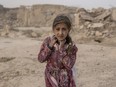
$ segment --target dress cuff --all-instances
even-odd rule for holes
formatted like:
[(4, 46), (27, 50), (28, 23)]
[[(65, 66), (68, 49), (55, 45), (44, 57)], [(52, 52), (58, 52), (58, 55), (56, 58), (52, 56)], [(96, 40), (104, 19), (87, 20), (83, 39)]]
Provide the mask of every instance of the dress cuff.
[(47, 44), (47, 47), (51, 50), (53, 50), (53, 47), (49, 46), (49, 44)]

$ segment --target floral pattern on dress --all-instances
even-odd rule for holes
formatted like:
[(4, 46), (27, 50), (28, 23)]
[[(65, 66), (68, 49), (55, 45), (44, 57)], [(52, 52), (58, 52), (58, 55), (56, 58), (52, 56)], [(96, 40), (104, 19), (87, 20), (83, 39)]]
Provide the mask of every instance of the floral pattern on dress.
[(47, 37), (43, 42), (41, 46), (40, 51), (38, 55), (38, 60), (42, 63), (46, 61), (47, 61), (47, 63), (45, 71), (45, 77), (46, 87), (76, 87), (73, 77), (72, 68), (74, 66), (76, 59), (76, 54), (78, 49), (74, 43), (72, 44), (65, 44), (63, 48), (62, 49), (58, 49), (59, 47), (60, 46), (56, 43), (51, 51), (48, 46), (49, 42), (50, 44), (51, 38), (52, 37)]

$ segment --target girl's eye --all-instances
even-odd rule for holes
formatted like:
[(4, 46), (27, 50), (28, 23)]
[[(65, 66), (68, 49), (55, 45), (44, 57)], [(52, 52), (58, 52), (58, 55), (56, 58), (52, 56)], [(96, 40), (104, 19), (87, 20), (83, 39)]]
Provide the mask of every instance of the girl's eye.
[(57, 28), (55, 29), (58, 31), (61, 29)]
[(66, 31), (66, 28), (63, 28), (64, 31)]

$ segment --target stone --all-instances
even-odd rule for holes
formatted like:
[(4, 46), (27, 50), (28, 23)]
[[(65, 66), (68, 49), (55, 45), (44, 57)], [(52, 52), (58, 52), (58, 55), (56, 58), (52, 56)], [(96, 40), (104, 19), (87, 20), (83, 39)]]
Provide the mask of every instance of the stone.
[(93, 21), (93, 16), (92, 18), (89, 14), (85, 13), (81, 13), (83, 14), (80, 14), (80, 18), (86, 21)]
[(75, 20), (75, 27), (78, 27), (76, 28), (80, 27), (80, 19), (79, 14), (74, 14)]
[(116, 8), (112, 8), (111, 20), (116, 21)]
[(98, 31), (96, 31), (95, 33), (95, 37), (96, 35), (97, 37), (102, 36), (102, 33)]
[(94, 20), (104, 21), (105, 19), (106, 18), (111, 15), (111, 11), (109, 10), (107, 10), (100, 15), (96, 17), (95, 18)]
[(31, 35), (33, 38), (37, 37), (37, 34), (34, 32), (32, 32)]
[(88, 26), (90, 28), (100, 28), (104, 26), (104, 24), (102, 23), (94, 23)]

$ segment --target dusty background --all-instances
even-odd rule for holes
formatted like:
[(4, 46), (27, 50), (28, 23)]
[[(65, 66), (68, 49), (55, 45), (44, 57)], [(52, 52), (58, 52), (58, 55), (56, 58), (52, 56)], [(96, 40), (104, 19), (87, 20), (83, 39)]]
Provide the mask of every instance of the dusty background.
[(49, 35), (52, 35), (52, 27), (51, 29), (52, 22), (55, 16), (60, 13), (65, 13), (73, 20), (71, 20), (73, 24), (72, 30), (70, 34), (75, 42), (78, 48), (77, 59), (75, 66), (76, 68), (76, 83), (78, 87), (116, 87), (116, 32), (116, 8), (105, 9), (103, 8), (94, 8), (91, 10), (87, 10), (83, 8), (70, 7), (58, 5), (40, 5), (26, 6), (22, 6), (18, 8), (5, 8), (4, 6), (0, 5), (0, 87), (45, 87), (44, 79), (44, 75), (45, 63), (42, 64), (38, 62), (37, 57), (41, 43), (42, 43), (43, 39)]

